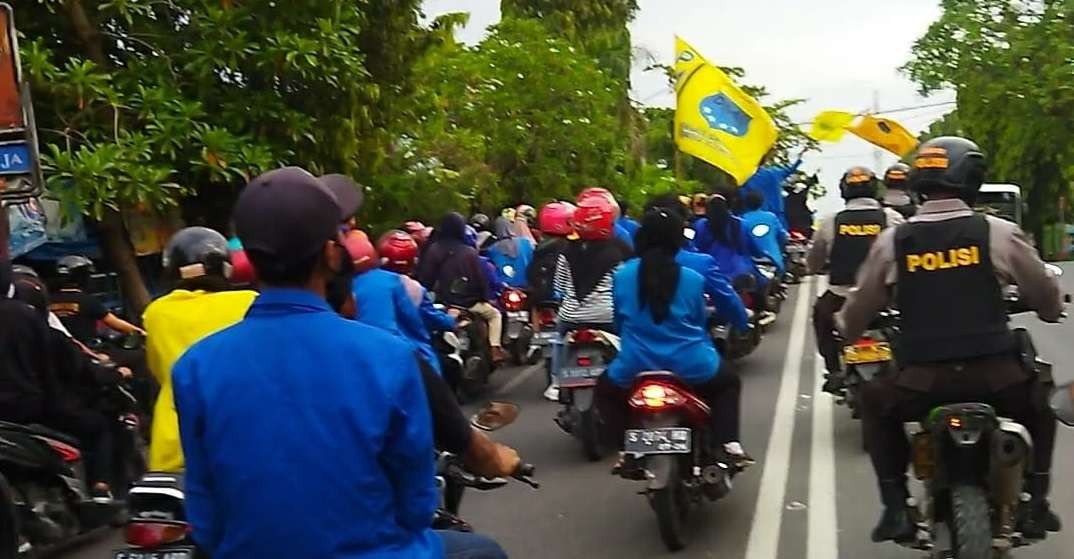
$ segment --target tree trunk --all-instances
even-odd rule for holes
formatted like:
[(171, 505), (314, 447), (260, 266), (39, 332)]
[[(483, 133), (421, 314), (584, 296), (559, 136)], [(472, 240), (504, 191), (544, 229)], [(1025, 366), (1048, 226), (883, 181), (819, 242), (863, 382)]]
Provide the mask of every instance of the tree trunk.
[(101, 248), (119, 278), (127, 317), (131, 321), (139, 321), (143, 311), (151, 299), (137, 265), (136, 256), (121, 213), (113, 210), (108, 210), (98, 224)]

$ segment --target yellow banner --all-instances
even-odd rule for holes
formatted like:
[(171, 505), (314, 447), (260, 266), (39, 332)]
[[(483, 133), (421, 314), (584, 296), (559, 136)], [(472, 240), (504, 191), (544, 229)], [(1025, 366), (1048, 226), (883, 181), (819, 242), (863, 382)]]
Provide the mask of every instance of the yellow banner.
[(809, 136), (818, 141), (837, 142), (845, 135), (847, 128), (856, 117), (856, 115), (848, 112), (840, 111), (825, 111), (818, 114), (813, 121)]
[(677, 105), (675, 117), (675, 141), (679, 150), (725, 171), (741, 185), (754, 174), (762, 158), (776, 142), (778, 135), (775, 124), (770, 116), (758, 102), (740, 89), (727, 74), (708, 62), (692, 47), (676, 36), (675, 88), (677, 95)]
[(847, 129), (866, 141), (884, 149), (898, 156), (902, 157), (917, 147), (918, 141), (916, 137), (897, 122), (887, 118), (865, 115), (858, 123)]

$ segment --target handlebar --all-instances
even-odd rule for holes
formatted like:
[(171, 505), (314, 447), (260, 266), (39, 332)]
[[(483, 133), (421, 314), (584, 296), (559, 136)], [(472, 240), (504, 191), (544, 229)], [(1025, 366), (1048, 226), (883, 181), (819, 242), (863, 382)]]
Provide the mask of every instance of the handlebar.
[[(452, 481), (464, 486), (483, 491), (497, 489), (506, 485), (507, 479), (500, 477), (490, 478), (474, 474), (464, 468), (459, 457), (446, 452), (440, 454), (438, 462), (439, 474)], [(535, 489), (540, 489), (540, 483), (533, 479), (535, 472), (535, 466), (527, 463), (521, 463), (515, 472), (510, 477), (515, 480), (526, 484)]]
[(535, 472), (535, 466), (527, 463), (521, 463), (515, 474), (512, 475), (512, 478), (518, 481), (525, 483), (535, 490), (540, 488), (540, 483), (533, 479), (532, 478)]

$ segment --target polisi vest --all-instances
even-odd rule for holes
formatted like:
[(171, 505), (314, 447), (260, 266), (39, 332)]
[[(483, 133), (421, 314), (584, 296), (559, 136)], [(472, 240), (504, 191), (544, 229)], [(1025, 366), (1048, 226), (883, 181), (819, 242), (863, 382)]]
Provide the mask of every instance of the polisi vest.
[(830, 285), (845, 286), (854, 284), (857, 271), (865, 260), (874, 241), (888, 223), (884, 209), (868, 209), (866, 210), (843, 210), (835, 216), (835, 235), (830, 255), (830, 266), (829, 281)]
[(989, 226), (985, 216), (975, 215), (951, 220), (910, 223), (899, 226), (895, 236), (895, 253), (898, 272), (896, 290), (896, 301), (901, 312), (900, 359), (906, 363), (932, 363), (1001, 354), (1013, 350), (1013, 338), (1008, 327), (1008, 318), (999, 281), (995, 275), (990, 257)]

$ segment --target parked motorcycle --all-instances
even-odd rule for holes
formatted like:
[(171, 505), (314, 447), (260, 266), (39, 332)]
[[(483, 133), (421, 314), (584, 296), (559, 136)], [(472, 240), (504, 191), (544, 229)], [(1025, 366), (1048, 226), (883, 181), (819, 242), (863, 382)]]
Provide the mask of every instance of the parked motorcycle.
[(786, 278), (787, 283), (795, 284), (800, 282), (808, 275), (807, 256), (809, 249), (810, 241), (802, 232), (791, 230), (788, 238), (788, 242), (785, 248), (785, 261), (787, 273)]
[(737, 472), (719, 444), (712, 440), (709, 405), (691, 392), (690, 388), (671, 372), (645, 372), (636, 378), (629, 399), (631, 414), (629, 426), (624, 435), (624, 463), (617, 473), (623, 478), (647, 483), (644, 493), (656, 514), (661, 538), (669, 550), (677, 551), (686, 547), (685, 523), (690, 508), (701, 503), (703, 498), (713, 501), (723, 498), (731, 491), (733, 478)]
[(554, 372), (559, 382), (559, 400), (562, 406), (555, 420), (560, 427), (580, 440), (586, 457), (591, 461), (601, 460), (614, 445), (606, 440), (606, 431), (595, 402), (595, 389), (598, 379), (619, 351), (619, 337), (600, 330), (583, 328), (566, 333), (564, 337), (564, 360), (559, 370)]
[(503, 335), (503, 345), (510, 355), (513, 362), (517, 365), (529, 364), (538, 354), (539, 348), (534, 342), (534, 333), (529, 311), (530, 306), (527, 293), (520, 289), (507, 287), (501, 296), (501, 303), (505, 311)]

